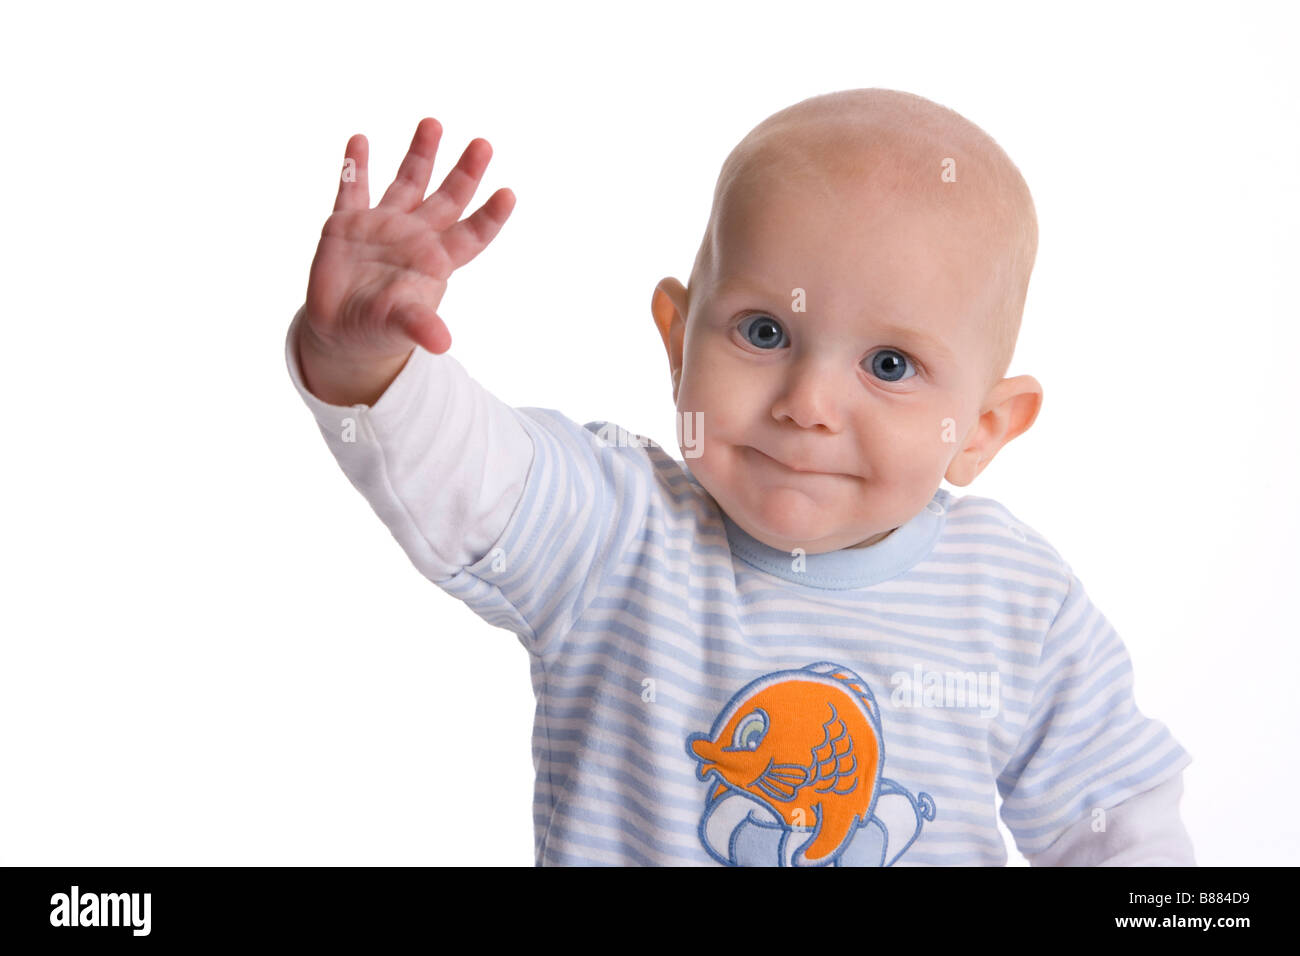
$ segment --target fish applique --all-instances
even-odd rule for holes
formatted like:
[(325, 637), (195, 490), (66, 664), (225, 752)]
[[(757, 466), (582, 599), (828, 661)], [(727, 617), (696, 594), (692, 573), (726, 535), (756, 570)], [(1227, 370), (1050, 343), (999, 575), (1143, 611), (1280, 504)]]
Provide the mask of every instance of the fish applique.
[[(922, 792), (916, 797), (893, 781), (883, 777), (884, 743), (878, 708), (868, 684), (850, 669), (827, 661), (761, 676), (741, 689), (722, 710), (709, 733), (692, 733), (686, 740), (687, 753), (697, 762), (696, 776), (710, 783), (699, 828), (702, 843), (712, 857), (727, 865), (891, 865), (919, 835), (923, 820), (935, 819), (934, 799)], [(910, 819), (914, 823), (908, 843), (888, 856), (888, 822), (906, 827)]]

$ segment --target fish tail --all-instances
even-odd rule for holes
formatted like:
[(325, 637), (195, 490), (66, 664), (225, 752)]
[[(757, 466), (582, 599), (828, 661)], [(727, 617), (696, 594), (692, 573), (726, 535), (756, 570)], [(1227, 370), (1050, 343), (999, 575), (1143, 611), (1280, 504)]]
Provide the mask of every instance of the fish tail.
[(926, 821), (934, 821), (936, 814), (936, 806), (932, 796), (925, 792), (919, 792), (917, 796), (918, 808), (919, 813)]
[(898, 794), (907, 798), (912, 804), (919, 818), (929, 821), (933, 821), (937, 813), (937, 808), (933, 797), (926, 792), (922, 791), (913, 796), (909, 790), (892, 779), (882, 777), (880, 781), (879, 794)]

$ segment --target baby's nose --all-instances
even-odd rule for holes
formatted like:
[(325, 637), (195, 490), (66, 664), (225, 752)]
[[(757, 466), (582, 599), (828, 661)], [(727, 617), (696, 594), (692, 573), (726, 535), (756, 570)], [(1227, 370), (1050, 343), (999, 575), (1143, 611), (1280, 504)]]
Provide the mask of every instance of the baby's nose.
[(844, 374), (828, 368), (826, 363), (807, 360), (801, 360), (791, 365), (772, 409), (773, 416), (779, 421), (788, 420), (806, 429), (821, 427), (833, 431), (840, 430), (840, 406), (845, 396), (845, 384), (840, 380)]

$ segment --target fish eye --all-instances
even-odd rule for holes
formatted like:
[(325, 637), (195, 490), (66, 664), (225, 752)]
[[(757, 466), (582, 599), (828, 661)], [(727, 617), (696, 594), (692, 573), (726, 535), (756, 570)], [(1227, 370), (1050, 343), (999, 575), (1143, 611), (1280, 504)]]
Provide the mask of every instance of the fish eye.
[(743, 750), (755, 750), (765, 737), (768, 727), (768, 719), (766, 713), (761, 709), (756, 709), (748, 714), (739, 722), (733, 735), (733, 748)]
[(741, 334), (748, 343), (759, 349), (768, 350), (781, 347), (784, 343), (785, 334), (783, 328), (772, 316), (761, 313), (756, 313), (745, 317), (741, 322), (739, 328)]
[(893, 348), (884, 348), (874, 353), (870, 360), (870, 371), (878, 378), (887, 382), (897, 382), (913, 376), (917, 373), (913, 367), (911, 375), (902, 374), (905, 368), (912, 365), (911, 360), (903, 353)]

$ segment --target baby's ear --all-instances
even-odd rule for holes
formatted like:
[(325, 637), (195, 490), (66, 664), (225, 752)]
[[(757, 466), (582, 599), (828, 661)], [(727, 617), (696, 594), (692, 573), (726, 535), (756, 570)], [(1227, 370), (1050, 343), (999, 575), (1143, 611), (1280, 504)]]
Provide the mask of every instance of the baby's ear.
[(658, 283), (652, 295), (651, 310), (653, 319), (665, 346), (671, 371), (674, 375), (674, 392), (678, 386), (682, 364), (682, 353), (687, 313), (686, 290), (677, 279), (668, 276)]
[(672, 277), (666, 277), (657, 284), (652, 294), (651, 310), (654, 321), (666, 343), (670, 340), (670, 329), (675, 320), (685, 324), (688, 312), (687, 301), (687, 291), (680, 281)]
[(998, 448), (1003, 446), (1029, 429), (1036, 419), (1041, 408), (1043, 393), (1042, 386), (1032, 375), (1022, 375), (1004, 379), (993, 389), (1000, 411), (1000, 415), (1005, 424), (1003, 436)]
[(967, 486), (986, 468), (1005, 445), (1029, 429), (1036, 419), (1041, 406), (1043, 392), (1040, 384), (1032, 376), (1023, 375), (1001, 380), (990, 391), (977, 424), (968, 437), (965, 447), (952, 459), (944, 478), (955, 486)]
[(943, 478), (954, 486), (961, 487), (969, 485), (982, 470), (986, 463), (980, 457), (978, 451), (967, 449), (958, 453), (951, 461)]

